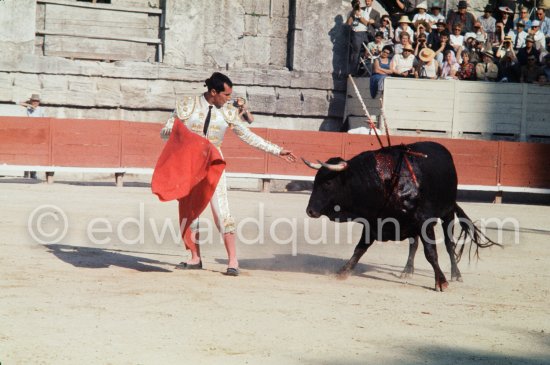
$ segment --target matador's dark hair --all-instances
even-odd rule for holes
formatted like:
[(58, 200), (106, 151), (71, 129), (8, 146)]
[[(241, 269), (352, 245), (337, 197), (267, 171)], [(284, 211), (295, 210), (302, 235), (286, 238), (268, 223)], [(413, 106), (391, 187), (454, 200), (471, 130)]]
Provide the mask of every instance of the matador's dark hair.
[(218, 72), (214, 72), (211, 76), (210, 78), (205, 81), (205, 85), (208, 89), (208, 91), (212, 90), (213, 89), (217, 91), (218, 92), (222, 92), (226, 89), (225, 88), (224, 84), (226, 84), (230, 87), (233, 87), (233, 84), (231, 80), (227, 76), (223, 74)]

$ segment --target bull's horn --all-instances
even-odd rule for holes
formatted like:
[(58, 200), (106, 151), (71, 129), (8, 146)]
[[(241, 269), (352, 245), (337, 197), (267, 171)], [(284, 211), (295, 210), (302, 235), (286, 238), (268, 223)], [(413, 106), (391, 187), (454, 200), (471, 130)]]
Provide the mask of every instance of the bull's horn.
[(332, 171), (337, 171), (337, 172), (346, 170), (348, 166), (348, 164), (344, 161), (339, 162), (341, 163), (335, 164), (329, 164), (318, 161), (322, 166)]
[(322, 166), (323, 165), (319, 164), (312, 163), (306, 160), (302, 157), (302, 161), (309, 167), (316, 170), (319, 170)]

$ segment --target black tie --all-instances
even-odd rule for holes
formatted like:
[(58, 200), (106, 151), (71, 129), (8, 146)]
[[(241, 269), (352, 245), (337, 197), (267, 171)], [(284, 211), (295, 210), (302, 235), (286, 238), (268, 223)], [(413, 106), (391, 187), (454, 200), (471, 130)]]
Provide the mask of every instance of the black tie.
[(209, 125), (211, 117), (211, 111), (213, 106), (211, 105), (209, 105), (209, 109), (205, 119), (203, 131), (204, 135), (206, 135), (208, 130)]

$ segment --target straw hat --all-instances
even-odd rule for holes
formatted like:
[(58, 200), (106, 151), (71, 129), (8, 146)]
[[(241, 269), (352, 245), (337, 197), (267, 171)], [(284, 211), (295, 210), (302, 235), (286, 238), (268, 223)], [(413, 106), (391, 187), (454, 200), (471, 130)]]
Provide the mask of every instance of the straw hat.
[(420, 3), (415, 7), (418, 9), (422, 9), (427, 10), (427, 3), (428, 2), (424, 1)]
[(40, 97), (39, 94), (32, 94), (30, 99), (28, 100), (33, 101), (40, 101)]
[(407, 15), (402, 15), (398, 22), (399, 23), (411, 23), (411, 21), (408, 17)]
[(493, 54), (492, 50), (486, 50), (482, 52), (482, 54), (487, 56), (491, 58), (494, 58), (494, 54)]
[(503, 6), (498, 8), (499, 10), (499, 11), (510, 14), (512, 14), (515, 12), (512, 9), (507, 6)]
[(426, 47), (421, 50), (418, 57), (424, 62), (428, 62), (434, 59), (435, 55), (435, 52), (431, 49)]

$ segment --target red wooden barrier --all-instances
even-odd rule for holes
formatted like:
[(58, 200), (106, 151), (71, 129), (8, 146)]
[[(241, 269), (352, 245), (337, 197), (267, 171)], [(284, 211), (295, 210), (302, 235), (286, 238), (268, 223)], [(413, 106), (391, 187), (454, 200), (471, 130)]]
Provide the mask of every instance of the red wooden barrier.
[[(10, 117), (0, 117), (0, 164), (19, 165), (90, 167), (153, 168), (164, 144), (159, 136), (161, 125), (157, 124), (119, 121), (36, 118)], [(431, 138), (446, 146), (452, 152), (461, 185), (512, 186), (538, 188), (550, 188), (550, 145), (544, 144)], [(351, 135), (343, 133), (279, 130), (253, 127), (255, 133), (311, 161), (326, 160), (331, 157), (338, 156), (348, 159), (363, 151), (380, 148), (375, 136)], [(229, 172), (307, 176), (312, 176), (315, 172), (301, 163), (290, 164), (282, 159), (247, 146), (232, 133), (228, 132), (222, 148)], [(410, 143), (427, 138), (392, 136), (392, 144)], [(385, 145), (387, 140), (382, 136)]]

